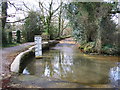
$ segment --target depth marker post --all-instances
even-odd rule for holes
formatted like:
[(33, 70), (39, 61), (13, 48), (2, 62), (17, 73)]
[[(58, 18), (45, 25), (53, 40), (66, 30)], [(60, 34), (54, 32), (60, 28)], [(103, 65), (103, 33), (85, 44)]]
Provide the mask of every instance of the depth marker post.
[(35, 58), (42, 58), (42, 37), (39, 35), (35, 35), (34, 39), (35, 41)]

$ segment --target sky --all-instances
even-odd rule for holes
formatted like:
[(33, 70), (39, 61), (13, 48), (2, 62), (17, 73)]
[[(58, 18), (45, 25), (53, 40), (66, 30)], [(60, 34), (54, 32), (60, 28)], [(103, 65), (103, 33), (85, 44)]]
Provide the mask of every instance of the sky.
[[(13, 5), (9, 5), (7, 12), (9, 13), (7, 14), (12, 16), (10, 17), (8, 17), (7, 20), (9, 22), (13, 22), (20, 19), (25, 19), (23, 18), (27, 17), (29, 9), (37, 11), (39, 10), (39, 3), (37, 2), (41, 1), (39, 2), (44, 2), (45, 3), (44, 6), (47, 7), (48, 7), (48, 4), (50, 0), (8, 0), (12, 3), (16, 3), (15, 4), (16, 7), (24, 10), (25, 11), (17, 10), (17, 12)], [(53, 0), (54, 2), (54, 9), (58, 7), (58, 4), (60, 0)], [(113, 16), (113, 20), (117, 23), (118, 23), (118, 18), (114, 17)], [(30, 8), (28, 9), (23, 5), (23, 2)], [(65, 1), (67, 0), (63, 0)], [(104, 0), (106, 1), (108, 0)], [(117, 15), (118, 17), (118, 14)]]
[[(39, 3), (37, 2), (41, 1), (39, 2), (44, 2), (45, 3), (44, 6), (48, 8), (50, 0), (8, 0), (12, 3), (15, 3), (15, 6), (18, 8), (20, 8), (26, 11), (24, 12), (20, 10), (16, 11), (16, 10), (13, 5), (9, 5), (9, 7), (7, 11), (9, 16), (10, 14), (11, 16), (12, 17), (8, 17), (7, 20), (8, 22), (12, 22), (20, 19), (23, 19), (27, 16), (28, 12), (26, 12), (30, 10), (26, 8), (23, 4), (23, 1), (26, 5), (27, 6), (32, 10), (38, 11), (39, 9)], [(56, 9), (58, 6), (58, 4), (60, 0), (53, 0), (54, 2), (54, 8), (52, 9)]]
[(20, 10), (16, 11), (16, 9), (13, 5), (9, 5), (7, 12), (9, 13), (7, 14), (12, 16), (10, 17), (8, 17), (7, 20), (9, 20), (11, 22), (16, 21), (16, 20), (25, 18), (27, 15), (27, 11), (30, 11), (24, 7), (26, 6), (23, 6), (23, 2), (31, 9), (35, 10), (35, 9), (39, 8), (39, 3), (38, 5), (37, 0), (8, 0), (12, 3), (15, 3), (15, 6), (18, 8), (25, 10), (25, 12)]

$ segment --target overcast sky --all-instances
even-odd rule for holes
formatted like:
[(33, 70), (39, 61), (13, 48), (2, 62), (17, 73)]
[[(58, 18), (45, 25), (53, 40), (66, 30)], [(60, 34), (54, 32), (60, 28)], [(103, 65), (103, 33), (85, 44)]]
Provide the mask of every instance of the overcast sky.
[[(22, 19), (27, 16), (27, 11), (29, 11), (28, 8), (27, 10), (23, 4), (23, 1), (30, 9), (35, 10), (38, 8), (39, 8), (38, 0), (8, 0), (12, 3), (14, 3), (17, 8), (20, 8), (26, 11), (16, 10), (16, 9), (13, 5), (9, 5), (9, 7), (7, 11), (8, 13), (8, 15), (12, 15), (12, 17), (8, 17), (8, 20), (12, 22), (13, 21), (20, 19)], [(14, 17), (14, 15), (15, 15), (15, 16)]]
[[(31, 10), (35, 10), (35, 11), (39, 10), (39, 3), (37, 2), (41, 1), (39, 2), (44, 2), (47, 8), (48, 6), (48, 2), (49, 4), (50, 0), (8, 0), (12, 3), (14, 3), (17, 8), (23, 9), (24, 11), (24, 12), (20, 10), (17, 10), (16, 12), (16, 8), (15, 9), (13, 5), (9, 5), (9, 7), (7, 11), (8, 11), (8, 15), (12, 15), (12, 16), (7, 18), (8, 21), (12, 22), (20, 19), (24, 19), (27, 15), (27, 11), (30, 11), (26, 8), (25, 7), (23, 4), (23, 1)], [(54, 9), (58, 7), (58, 4), (60, 0), (53, 0), (54, 2)], [(118, 23), (118, 18), (114, 18), (116, 17), (112, 18)], [(67, 0), (63, 0), (65, 1)]]
[[(9, 4), (9, 7), (7, 11), (8, 11), (8, 15), (12, 15), (12, 16), (7, 18), (8, 21), (13, 22), (13, 21), (25, 18), (27, 15), (27, 11), (30, 11), (23, 5), (23, 1), (31, 10), (35, 10), (35, 11), (39, 10), (39, 3), (37, 2), (41, 1), (39, 2), (44, 2), (44, 6), (48, 8), (49, 5), (48, 5), (50, 1), (51, 0), (8, 0), (12, 3), (14, 3), (17, 8), (22, 8), (20, 9), (26, 10), (24, 12), (20, 10), (16, 11), (16, 8), (12, 5)], [(56, 9), (58, 6), (58, 2), (59, 4), (60, 0), (53, 0), (54, 2), (54, 8), (52, 9)]]

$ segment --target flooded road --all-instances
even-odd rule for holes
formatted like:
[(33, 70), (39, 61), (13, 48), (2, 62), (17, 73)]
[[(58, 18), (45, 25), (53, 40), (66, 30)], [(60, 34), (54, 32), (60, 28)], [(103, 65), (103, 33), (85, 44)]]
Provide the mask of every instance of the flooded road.
[[(21, 83), (26, 84), (26, 83), (30, 85), (30, 83), (35, 86), (49, 87), (56, 87), (60, 88), (67, 87), (72, 88), (72, 87), (76, 88), (81, 87), (95, 87), (104, 88), (114, 87), (118, 86), (118, 82), (120, 79), (119, 77), (117, 77), (120, 73), (120, 69), (118, 59), (120, 59), (119, 57), (111, 56), (90, 55), (88, 55), (81, 53), (73, 39), (69, 38), (64, 40), (63, 40), (54, 47), (50, 48), (50, 50), (43, 53), (43, 58), (41, 59), (36, 59), (34, 58), (26, 67), (23, 71), (23, 73), (17, 77), (16, 76), (17, 80), (16, 82), (14, 83), (18, 83), (17, 81), (21, 82)], [(15, 81), (14, 78), (13, 81)]]

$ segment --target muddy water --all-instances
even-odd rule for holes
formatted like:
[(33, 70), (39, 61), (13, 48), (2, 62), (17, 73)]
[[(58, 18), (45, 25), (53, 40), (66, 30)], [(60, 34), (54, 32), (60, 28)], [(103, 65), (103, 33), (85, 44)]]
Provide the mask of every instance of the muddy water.
[[(120, 80), (119, 76), (118, 78), (118, 73), (120, 72), (120, 69), (118, 65), (119, 63), (118, 61), (119, 57), (109, 56), (91, 55), (86, 55), (80, 52), (80, 51), (76, 46), (72, 39), (67, 39), (59, 42), (56, 46), (51, 48), (49, 51), (45, 51), (43, 54), (43, 58), (41, 59), (36, 59), (34, 58), (26, 67), (23, 71), (23, 75), (19, 76), (22, 77), (22, 80), (25, 81), (27, 77), (27, 76), (31, 76), (32, 77), (28, 79), (35, 79), (35, 77), (40, 78), (47, 78), (58, 79), (58, 81), (60, 80), (73, 83), (73, 84), (71, 84), (67, 87), (75, 86), (75, 87), (79, 87), (79, 85), (83, 85), (93, 87), (113, 87), (117, 85), (118, 85), (118, 79)], [(61, 84), (57, 87), (63, 87)], [(77, 86), (74, 85), (74, 83), (78, 85)], [(116, 72), (117, 74), (115, 74)], [(24, 77), (25, 79), (23, 79)], [(48, 87), (50, 87), (49, 85)]]

